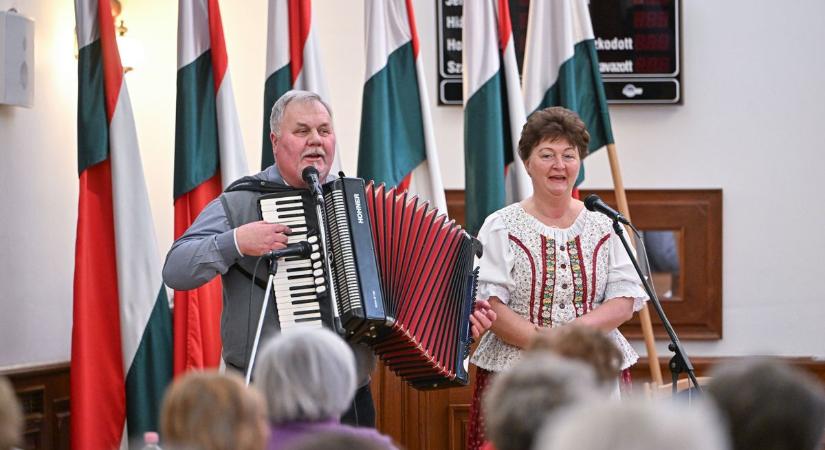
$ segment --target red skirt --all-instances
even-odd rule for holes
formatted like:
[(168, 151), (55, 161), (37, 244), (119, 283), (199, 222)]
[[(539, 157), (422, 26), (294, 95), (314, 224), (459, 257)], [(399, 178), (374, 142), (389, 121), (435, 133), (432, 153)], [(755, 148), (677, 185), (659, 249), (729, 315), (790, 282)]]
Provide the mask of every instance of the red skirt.
[(472, 401), (470, 406), (467, 436), (467, 450), (478, 450), (485, 444), (484, 421), (481, 400), (490, 380), (494, 375), (494, 373), (477, 367)]

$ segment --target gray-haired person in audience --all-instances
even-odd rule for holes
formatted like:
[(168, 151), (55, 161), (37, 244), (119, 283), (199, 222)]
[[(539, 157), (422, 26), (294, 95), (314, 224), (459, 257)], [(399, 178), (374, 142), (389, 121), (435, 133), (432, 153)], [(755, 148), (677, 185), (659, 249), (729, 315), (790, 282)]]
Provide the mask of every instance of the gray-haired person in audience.
[(10, 382), (5, 377), (0, 377), (0, 450), (10, 450), (22, 444), (23, 417), (20, 405)]
[(487, 436), (497, 450), (527, 450), (531, 448), (536, 434), (549, 414), (569, 405), (591, 398), (598, 388), (596, 377), (592, 369), (580, 362), (562, 359), (548, 353), (538, 353), (528, 354), (506, 371), (495, 376), (482, 401)]
[(706, 392), (717, 405), (726, 422), (734, 450), (811, 450), (823, 448), (823, 433), (825, 429), (825, 393), (822, 386), (807, 374), (777, 361), (763, 359), (738, 362), (721, 366), (714, 371)]
[(265, 344), (257, 360), (254, 372), (254, 384), (264, 394), (268, 406), (271, 429), (271, 434), (267, 449), (272, 450), (286, 449), (301, 442), (301, 440), (319, 433), (334, 432), (362, 437), (375, 443), (385, 449), (396, 449), (390, 438), (379, 433), (375, 429), (356, 427), (340, 423), (340, 417), (348, 408), (356, 390), (356, 378), (355, 361), (352, 350), (338, 335), (326, 329), (307, 329), (278, 334)]
[(639, 398), (620, 401), (598, 402), (586, 402), (575, 406), (552, 417), (538, 434), (534, 450), (723, 450), (728, 448), (725, 436), (714, 409), (706, 403), (695, 401), (688, 405), (665, 400), (656, 402)]

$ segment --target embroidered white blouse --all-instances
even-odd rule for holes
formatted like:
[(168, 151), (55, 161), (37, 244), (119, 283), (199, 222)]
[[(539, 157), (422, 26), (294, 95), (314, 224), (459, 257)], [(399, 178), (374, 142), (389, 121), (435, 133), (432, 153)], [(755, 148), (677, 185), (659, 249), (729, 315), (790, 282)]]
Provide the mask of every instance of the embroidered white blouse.
[[(541, 327), (551, 327), (563, 325), (601, 305), (604, 300), (619, 297), (634, 298), (634, 311), (641, 309), (647, 296), (619, 238), (612, 229), (612, 221), (604, 215), (583, 209), (571, 227), (563, 229), (547, 226), (526, 212), (520, 204), (516, 203), (491, 214), (481, 228), (478, 237), (485, 247), (479, 263), (478, 290), (477, 299), (485, 299), (495, 296), (522, 317)], [(503, 371), (520, 358), (521, 350), (505, 342), (491, 332), (484, 335), (470, 362), (489, 371)], [(638, 355), (617, 329), (607, 334), (614, 340), (624, 356), (622, 368), (627, 368), (637, 361)]]

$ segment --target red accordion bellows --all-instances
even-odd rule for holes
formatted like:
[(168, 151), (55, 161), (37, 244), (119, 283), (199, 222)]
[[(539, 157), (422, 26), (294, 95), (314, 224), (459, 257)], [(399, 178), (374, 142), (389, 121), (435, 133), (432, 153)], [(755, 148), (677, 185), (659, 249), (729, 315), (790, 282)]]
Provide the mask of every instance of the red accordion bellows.
[(413, 195), (369, 183), (365, 188), (386, 314), (394, 319), (392, 327), (383, 331), (372, 343), (373, 348), (389, 368), (418, 389), (467, 384), (467, 373), (464, 365), (469, 345), (469, 318), (475, 293), (475, 273), (473, 269), (473, 257), (480, 249), (479, 243), (453, 221), (433, 209)]

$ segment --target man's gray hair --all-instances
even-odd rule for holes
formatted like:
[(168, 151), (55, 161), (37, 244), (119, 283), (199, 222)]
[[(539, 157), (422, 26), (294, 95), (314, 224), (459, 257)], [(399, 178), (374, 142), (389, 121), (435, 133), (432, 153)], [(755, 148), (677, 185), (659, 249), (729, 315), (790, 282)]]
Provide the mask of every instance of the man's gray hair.
[(290, 90), (283, 94), (273, 105), (270, 116), (270, 129), (277, 137), (280, 133), (280, 127), (287, 105), (294, 101), (304, 103), (316, 101), (323, 105), (332, 119), (332, 111), (330, 106), (317, 94), (313, 92), (301, 90)]
[(588, 401), (571, 407), (552, 416), (538, 434), (532, 450), (657, 450), (666, 448), (676, 450), (727, 450), (727, 440), (712, 406), (699, 400), (693, 400), (691, 404), (676, 402), (669, 398), (656, 401), (640, 398), (606, 401)]
[(567, 405), (590, 398), (599, 390), (594, 371), (581, 362), (562, 359), (548, 353), (533, 353), (525, 356), (508, 370), (497, 375), (492, 379), (490, 387), (483, 397), (483, 405), (484, 419), (488, 436), (497, 450), (515, 450), (531, 448), (534, 439), (547, 415)]
[(292, 421), (315, 421), (327, 419), (338, 419), (348, 408), (356, 390), (355, 362), (352, 350), (338, 335), (327, 329), (306, 329), (277, 335), (265, 344), (257, 360), (254, 375), (254, 383), (266, 398), (270, 419), (274, 424)]

